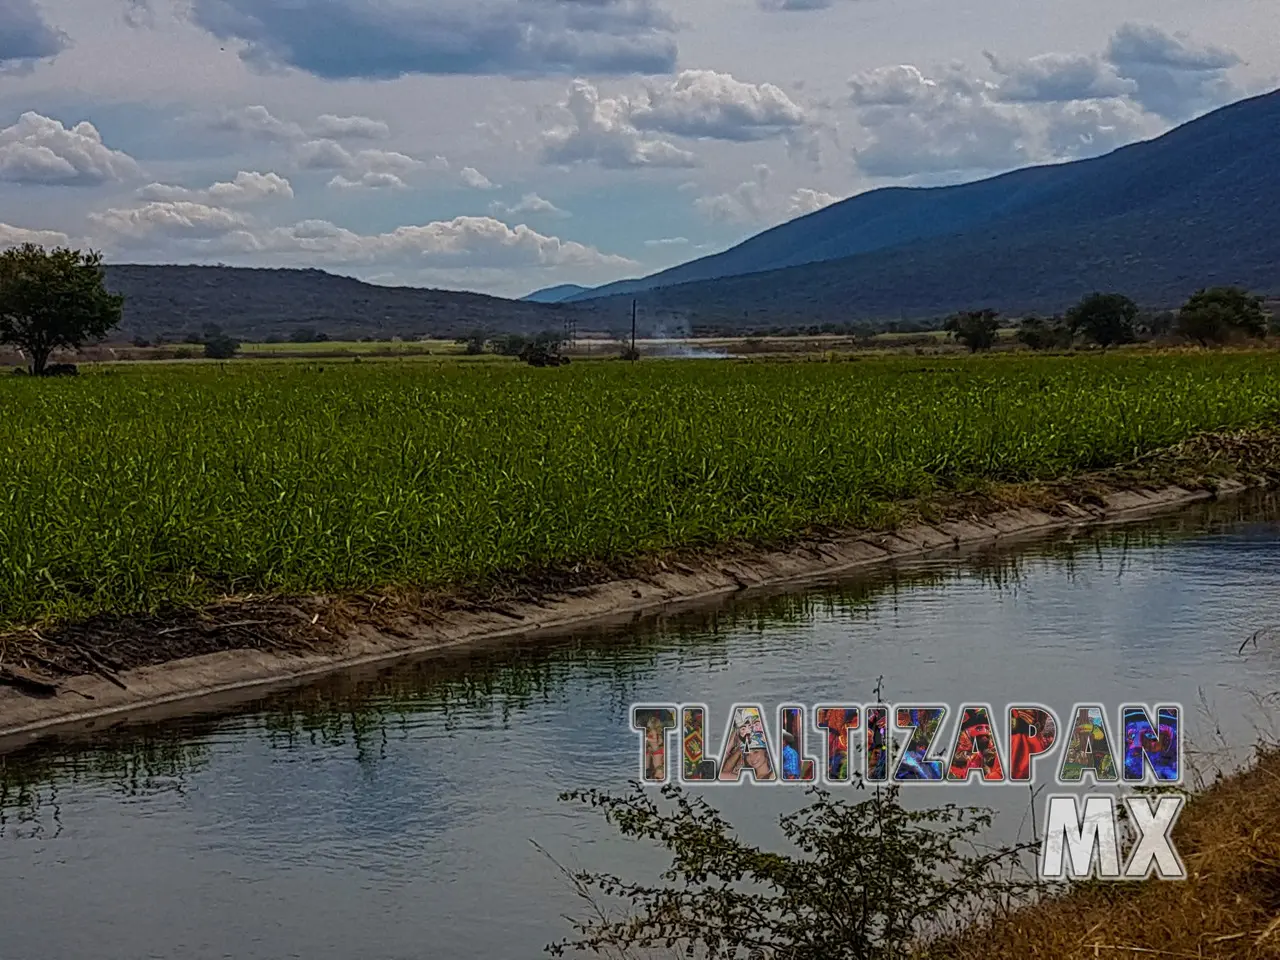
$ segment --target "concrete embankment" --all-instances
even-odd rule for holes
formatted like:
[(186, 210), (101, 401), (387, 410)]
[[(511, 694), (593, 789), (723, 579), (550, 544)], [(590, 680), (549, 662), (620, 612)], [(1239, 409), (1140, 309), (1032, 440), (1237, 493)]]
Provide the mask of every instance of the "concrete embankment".
[(96, 673), (62, 678), (43, 697), (12, 687), (0, 688), (0, 752), (49, 734), (95, 731), (118, 722), (216, 710), (334, 671), (466, 643), (514, 641), (525, 635), (628, 620), (738, 592), (828, 577), (899, 559), (954, 555), (969, 549), (1032, 538), (1075, 527), (1136, 519), (1245, 490), (1266, 481), (1257, 474), (1240, 479), (1219, 478), (1208, 484), (1110, 487), (1104, 479), (1080, 486), (1062, 498), (1046, 503), (1042, 489), (1037, 506), (1002, 507), (1000, 499), (951, 506), (949, 518), (929, 523), (906, 523), (891, 532), (862, 532), (802, 540), (780, 549), (733, 548), (653, 558), (626, 576), (558, 589), (525, 590), (500, 602), (436, 604), (392, 602), (379, 609), (379, 600), (315, 597), (272, 606), (274, 618), (256, 619), (254, 601), (224, 605), (223, 621), (227, 630), (251, 623), (305, 637), (288, 651), (268, 649), (229, 649), (116, 671), (98, 661)]

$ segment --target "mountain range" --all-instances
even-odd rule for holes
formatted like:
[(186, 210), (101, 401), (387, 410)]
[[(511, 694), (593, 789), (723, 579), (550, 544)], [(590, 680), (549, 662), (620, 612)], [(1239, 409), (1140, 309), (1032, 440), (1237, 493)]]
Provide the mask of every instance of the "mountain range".
[(1150, 306), (1172, 306), (1203, 285), (1236, 284), (1267, 292), (1280, 292), (1280, 90), (1221, 108), (1151, 141), (1139, 142), (1094, 159), (1022, 169), (986, 180), (941, 188), (887, 188), (867, 192), (766, 231), (724, 252), (695, 260), (638, 280), (622, 281), (572, 296), (568, 303), (634, 295), (643, 306), (678, 309), (695, 318), (718, 315), (764, 318), (863, 319), (933, 316), (980, 304), (1008, 312), (1061, 310), (1092, 290), (1119, 290)]
[(305, 325), (335, 337), (462, 336), (475, 329), (525, 333), (558, 328), (571, 318), (582, 330), (620, 330), (629, 326), (632, 299), (638, 300), (641, 330), (755, 329), (788, 325), (932, 319), (963, 309), (991, 307), (1007, 315), (1060, 312), (1093, 290), (1124, 292), (1148, 308), (1174, 307), (1199, 287), (1229, 284), (1280, 295), (1280, 90), (1223, 107), (1152, 140), (1130, 145), (1098, 158), (1027, 168), (972, 183), (932, 188), (887, 188), (870, 191), (765, 231), (721, 253), (691, 261), (658, 273), (591, 289), (563, 283), (514, 300), (463, 292), (379, 286), (315, 270), (182, 266), (109, 265), (107, 286), (126, 295), (123, 335), (175, 338), (211, 322), (244, 339), (283, 335)]

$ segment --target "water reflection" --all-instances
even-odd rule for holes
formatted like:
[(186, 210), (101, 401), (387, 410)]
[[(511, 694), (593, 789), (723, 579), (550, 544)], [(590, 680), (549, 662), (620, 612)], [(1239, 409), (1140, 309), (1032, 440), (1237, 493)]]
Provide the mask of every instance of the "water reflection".
[[(635, 701), (704, 701), (713, 713), (709, 736), (715, 748), (729, 705), (745, 696), (774, 706), (785, 700), (869, 700), (878, 676), (893, 700), (1043, 700), (1065, 715), (1076, 700), (1182, 702), (1192, 710), (1203, 691), (1213, 716), (1197, 730), (1247, 747), (1267, 720), (1259, 702), (1280, 687), (1280, 658), (1271, 644), (1236, 654), (1242, 638), (1280, 618), (1280, 506), (1269, 498), (1228, 502), (1158, 522), (1104, 529), (1010, 553), (998, 551), (879, 570), (858, 578), (604, 630), (449, 652), (392, 667), (349, 673), (219, 715), (117, 730), (88, 740), (40, 745), (0, 758), (0, 879), (25, 884), (21, 903), (0, 904), (8, 957), (318, 957), (533, 956), (564, 931), (558, 916), (573, 900), (527, 841), (533, 837), (572, 867), (653, 870), (658, 861), (604, 833), (596, 820), (555, 801), (567, 787), (621, 788), (639, 766), (626, 708)], [(712, 799), (743, 832), (774, 843), (777, 813), (804, 803), (802, 791), (717, 791)], [(1009, 834), (1021, 829), (1027, 792), (977, 789), (978, 800), (1010, 811)]]

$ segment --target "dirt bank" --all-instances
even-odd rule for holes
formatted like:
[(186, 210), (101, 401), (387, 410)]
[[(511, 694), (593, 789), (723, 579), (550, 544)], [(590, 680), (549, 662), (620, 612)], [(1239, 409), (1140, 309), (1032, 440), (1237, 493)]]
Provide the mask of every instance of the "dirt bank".
[(0, 752), (57, 729), (87, 729), (142, 712), (186, 712), (223, 698), (243, 699), (326, 672), (455, 644), (620, 619), (747, 589), (823, 576), (897, 558), (950, 553), (972, 546), (1030, 537), (1075, 526), (1128, 519), (1280, 481), (1280, 429), (1203, 436), (1113, 470), (1051, 483), (994, 485), (980, 492), (898, 504), (886, 529), (874, 531), (822, 531), (786, 544), (726, 546), (715, 550), (673, 552), (609, 567), (543, 571), (466, 590), (294, 598), (236, 597), (204, 609), (135, 617), (99, 617), (82, 622), (7, 632), (0, 643)]

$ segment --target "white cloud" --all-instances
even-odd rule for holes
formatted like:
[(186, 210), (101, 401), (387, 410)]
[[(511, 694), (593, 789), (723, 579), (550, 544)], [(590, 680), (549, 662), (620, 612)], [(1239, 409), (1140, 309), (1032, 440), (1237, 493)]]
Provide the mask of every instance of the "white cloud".
[(221, 237), (232, 231), (249, 227), (252, 223), (246, 215), (206, 204), (187, 200), (153, 201), (134, 208), (113, 208), (89, 214), (88, 219), (104, 238), (129, 246), (145, 245), (158, 239), (183, 239), (206, 240)]
[(231, 182), (216, 182), (205, 189), (191, 189), (179, 186), (155, 183), (142, 187), (138, 194), (142, 199), (156, 201), (186, 200), (205, 204), (234, 206), (258, 203), (274, 198), (292, 199), (294, 195), (291, 184), (287, 179), (272, 172), (266, 173), (239, 171)]
[(368, 149), (352, 152), (333, 140), (322, 139), (304, 142), (295, 149), (295, 161), (299, 169), (336, 172), (328, 184), (329, 188), (345, 190), (368, 189), (403, 189), (407, 187), (404, 177), (410, 173), (429, 168), (439, 170), (448, 168), (448, 161), (438, 156), (428, 163), (399, 152), (377, 149)]
[(384, 233), (363, 234), (322, 219), (310, 219), (284, 226), (265, 224), (246, 213), (189, 200), (150, 201), (130, 208), (113, 208), (88, 215), (95, 240), (110, 249), (159, 251), (169, 260), (178, 249), (204, 256), (252, 255), (261, 259), (305, 264), (366, 265), (434, 270), (468, 268), (485, 269), (512, 269), (565, 267), (622, 269), (636, 266), (627, 258), (606, 254), (593, 247), (541, 233), (521, 224), (513, 227), (491, 217), (462, 217), (419, 225), (406, 225)]
[(1047, 147), (1053, 158), (1080, 159), (1107, 153), (1135, 140), (1156, 135), (1160, 132), (1160, 122), (1127, 100), (1111, 99), (1060, 104), (1050, 113), (1047, 131)]
[(1106, 57), (1120, 76), (1129, 80), (1135, 85), (1134, 99), (1147, 109), (1175, 122), (1185, 120), (1199, 112), (1220, 106), (1242, 95), (1242, 90), (1225, 74), (1241, 62), (1237, 54), (1223, 48), (1196, 44), (1184, 36), (1170, 34), (1154, 26), (1126, 23), (1117, 30), (1108, 46)]
[(1120, 77), (1113, 66), (1096, 55), (1050, 53), (1019, 61), (1006, 61), (988, 52), (986, 56), (994, 71), (1003, 78), (993, 93), (994, 98), (1002, 101), (1035, 103), (1075, 101), (1126, 96), (1137, 92), (1137, 85), (1134, 81)]
[(386, 172), (379, 172), (367, 171), (354, 179), (348, 178), (341, 174), (335, 175), (328, 183), (329, 188), (344, 190), (408, 189), (408, 185), (397, 175)]
[(842, 198), (828, 192), (807, 188), (798, 188), (788, 199), (788, 215), (799, 216), (814, 212), (838, 201)]
[(305, 132), (299, 124), (277, 118), (264, 105), (252, 105), (237, 109), (225, 109), (211, 125), (212, 130), (237, 133), (250, 138), (271, 141), (288, 141), (300, 139), (305, 136)]
[(551, 130), (543, 135), (541, 156), (545, 163), (560, 165), (591, 162), (608, 169), (620, 169), (644, 167), (691, 167), (699, 164), (695, 155), (665, 140), (645, 137), (630, 121), (631, 104), (625, 98), (601, 99), (598, 89), (586, 80), (578, 79), (573, 82), (566, 100), (561, 105), (572, 117), (572, 125)]
[(468, 166), (462, 169), (459, 175), (462, 182), (467, 186), (473, 189), (480, 190), (494, 190), (498, 187), (484, 175), (473, 167)]
[(59, 121), (31, 111), (22, 114), (17, 123), (0, 131), (0, 180), (32, 184), (94, 185), (131, 178), (140, 172), (137, 164), (127, 153), (107, 148), (94, 124), (83, 121), (68, 129)]
[(1032, 160), (1031, 134), (1016, 107), (995, 102), (991, 96), (995, 87), (969, 76), (954, 66), (937, 77), (927, 77), (918, 67), (903, 65), (865, 72), (850, 80), (852, 102), (859, 107), (858, 119), (866, 139), (853, 153), (858, 166), (867, 176), (897, 178), (921, 174), (992, 171), (1013, 167)]
[(32, 243), (50, 248), (70, 245), (70, 238), (64, 233), (56, 231), (23, 228), (0, 222), (0, 250), (6, 249), (26, 243)]
[(651, 248), (660, 248), (686, 246), (691, 242), (686, 237), (672, 237), (670, 238), (662, 238), (647, 240), (644, 241), (644, 246)]
[(569, 213), (557, 207), (554, 203), (541, 197), (535, 193), (527, 193), (516, 204), (506, 204), (496, 200), (490, 208), (493, 213), (499, 216), (516, 216), (530, 214), (538, 214), (559, 217), (570, 217)]
[(771, 190), (775, 174), (768, 165), (760, 164), (755, 167), (753, 179), (741, 183), (732, 190), (721, 194), (697, 198), (694, 202), (695, 208), (706, 218), (713, 221), (754, 225), (791, 219), (818, 210), (840, 199), (833, 194), (811, 188), (798, 188), (788, 194)]
[(338, 116), (331, 114), (322, 114), (311, 127), (312, 135), (319, 138), (338, 139), (365, 139), (378, 140), (387, 139), (390, 135), (390, 128), (385, 122), (361, 116)]
[(626, 258), (604, 254), (592, 247), (539, 233), (524, 225), (512, 227), (491, 217), (459, 217), (452, 220), (397, 228), (386, 233), (362, 234), (323, 220), (302, 221), (296, 224), (234, 235), (235, 243), (245, 250), (258, 253), (295, 255), (330, 264), (381, 264), (419, 268), (449, 268), (598, 267), (629, 267), (634, 265)]
[(726, 222), (751, 223), (762, 220), (767, 214), (766, 189), (772, 177), (772, 170), (768, 165), (760, 164), (755, 167), (753, 179), (742, 183), (727, 193), (697, 198), (694, 203), (695, 208), (710, 220)]
[(669, 84), (648, 87), (643, 98), (629, 105), (628, 115), (631, 125), (640, 130), (657, 131), (686, 137), (746, 141), (774, 137), (807, 125), (810, 121), (808, 114), (777, 86), (767, 83), (757, 85), (737, 80), (729, 74), (708, 70), (685, 70)]

